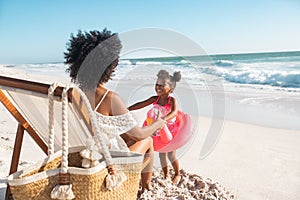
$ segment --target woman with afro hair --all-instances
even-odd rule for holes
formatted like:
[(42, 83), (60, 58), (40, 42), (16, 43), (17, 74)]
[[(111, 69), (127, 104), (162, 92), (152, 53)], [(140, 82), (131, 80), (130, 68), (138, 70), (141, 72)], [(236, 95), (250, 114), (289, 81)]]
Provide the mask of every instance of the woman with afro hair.
[(104, 29), (103, 31), (78, 32), (76, 36), (72, 35), (67, 46), (67, 52), (64, 53), (65, 57), (65, 62), (68, 66), (67, 70), (73, 82), (77, 84), (85, 93), (89, 99), (91, 104), (95, 111), (100, 124), (105, 126), (107, 131), (112, 131), (118, 137), (110, 138), (109, 149), (128, 150), (144, 154), (145, 156), (151, 158), (150, 164), (142, 170), (141, 181), (142, 189), (151, 189), (151, 183), (153, 163), (153, 144), (151, 134), (157, 130), (161, 129), (167, 122), (159, 117), (151, 126), (140, 128), (137, 123), (128, 110), (117, 93), (112, 91), (104, 86), (111, 78), (118, 64), (119, 56), (122, 47), (121, 42), (117, 34)]

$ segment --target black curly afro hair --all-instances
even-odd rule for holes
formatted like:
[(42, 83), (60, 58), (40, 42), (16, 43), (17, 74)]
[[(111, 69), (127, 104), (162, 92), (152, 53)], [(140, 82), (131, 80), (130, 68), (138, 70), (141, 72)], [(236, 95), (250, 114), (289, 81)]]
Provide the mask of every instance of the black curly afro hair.
[(67, 52), (64, 52), (65, 63), (69, 67), (65, 70), (70, 76), (73, 82), (79, 84), (83, 88), (94, 88), (100, 83), (105, 83), (110, 80), (115, 67), (117, 66), (120, 52), (122, 47), (121, 42), (117, 34), (110, 31), (104, 28), (101, 32), (96, 30), (87, 32), (82, 32), (80, 29), (75, 37), (72, 33), (70, 39), (67, 45)]

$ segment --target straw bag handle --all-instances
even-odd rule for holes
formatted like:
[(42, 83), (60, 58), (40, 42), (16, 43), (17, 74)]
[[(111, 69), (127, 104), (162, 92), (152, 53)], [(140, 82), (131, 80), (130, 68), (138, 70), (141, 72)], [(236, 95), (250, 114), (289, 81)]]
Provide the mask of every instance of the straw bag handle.
[[(50, 195), (52, 199), (65, 199), (67, 200), (75, 198), (74, 194), (72, 190), (72, 184), (70, 184), (70, 174), (68, 174), (68, 93), (69, 87), (68, 85), (63, 89), (62, 96), (62, 158), (60, 171), (59, 176), (59, 184), (55, 186), (52, 190)], [(54, 103), (54, 91), (58, 84), (54, 83), (49, 89), (48, 96), (49, 94), (49, 150), (48, 151), (49, 155), (52, 155), (54, 151), (54, 111), (53, 107)]]
[(60, 86), (60, 84), (56, 82), (55, 82), (49, 87), (48, 92), (48, 121), (49, 119), (48, 126), (49, 133), (48, 148), (48, 155), (53, 155), (54, 153), (54, 92), (56, 88)]

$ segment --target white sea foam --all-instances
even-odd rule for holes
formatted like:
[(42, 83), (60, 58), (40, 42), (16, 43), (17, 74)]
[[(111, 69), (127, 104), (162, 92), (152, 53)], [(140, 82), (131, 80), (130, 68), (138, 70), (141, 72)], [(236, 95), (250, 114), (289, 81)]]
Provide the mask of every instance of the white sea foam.
[(162, 66), (162, 63), (161, 62), (149, 61), (140, 61), (136, 62), (136, 65), (157, 65)]
[(261, 70), (249, 68), (243, 68), (245, 69), (238, 68), (234, 69), (222, 68), (216, 67), (218, 68), (212, 68), (206, 69), (205, 73), (206, 72), (217, 76), (224, 77), (225, 80), (233, 83), (248, 84), (257, 84), (274, 86), (287, 87), (296, 88), (300, 88), (300, 71), (291, 71), (275, 70), (261, 69)]
[(185, 64), (189, 63), (189, 61), (185, 60), (181, 60), (180, 63), (184, 63)]
[(120, 60), (119, 63), (119, 65), (132, 65), (132, 62), (129, 60)]
[(225, 60), (221, 60), (214, 63), (218, 66), (225, 67), (230, 67), (234, 65), (235, 63), (232, 61)]

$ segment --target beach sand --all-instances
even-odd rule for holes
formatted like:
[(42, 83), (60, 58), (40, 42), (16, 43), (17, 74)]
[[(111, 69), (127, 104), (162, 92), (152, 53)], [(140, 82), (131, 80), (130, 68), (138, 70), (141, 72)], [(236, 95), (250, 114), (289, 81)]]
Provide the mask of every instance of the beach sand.
[[(187, 170), (218, 181), (223, 185), (233, 190), (239, 199), (295, 199), (295, 200), (300, 198), (299, 190), (300, 186), (300, 159), (299, 155), (300, 151), (300, 131), (271, 128), (225, 120), (222, 134), (217, 144), (211, 153), (204, 159), (199, 159), (199, 145), (202, 141), (201, 132), (192, 145), (180, 160), (183, 167)], [(208, 118), (201, 118), (203, 133), (208, 127), (203, 126)]]
[[(273, 199), (271, 200), (288, 199), (295, 200), (300, 199), (300, 130), (287, 129), (267, 127), (225, 119), (221, 131), (220, 137), (215, 146), (205, 158), (200, 158), (200, 152), (204, 141), (210, 128), (212, 118), (205, 116), (195, 116), (198, 118), (196, 135), (191, 142), (185, 152), (180, 153), (179, 158), (180, 165), (186, 178), (190, 174), (196, 174), (206, 181), (218, 184), (225, 188), (223, 191), (230, 191), (236, 199), (256, 200), (263, 199)], [(6, 187), (6, 180), (8, 175), (17, 124), (15, 120), (0, 103), (0, 199), (4, 199)], [(43, 158), (43, 154), (26, 133), (25, 135), (19, 166), (21, 168)], [(154, 178), (153, 183), (157, 185), (157, 178)], [(37, 80), (37, 77), (29, 77)], [(155, 173), (159, 178), (159, 172)], [(185, 199), (182, 195), (179, 199)]]
[[(299, 190), (300, 186), (300, 160), (299, 156), (300, 148), (300, 131), (269, 128), (226, 120), (224, 125), (222, 134), (217, 144), (210, 154), (204, 159), (199, 159), (200, 149), (204, 135), (200, 135), (208, 129), (209, 119), (201, 116), (201, 127), (200, 132), (191, 146), (179, 159), (182, 168), (190, 173), (194, 173), (200, 175), (204, 179), (209, 178), (220, 183), (223, 186), (236, 195), (237, 199), (296, 199), (300, 198)], [(1, 124), (0, 139), (0, 199), (4, 199), (4, 195), (6, 186), (6, 178), (8, 174), (17, 124), (8, 112), (0, 105)], [(31, 139), (25, 136), (19, 167), (23, 167), (38, 160), (44, 155), (42, 153)]]

